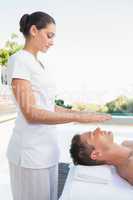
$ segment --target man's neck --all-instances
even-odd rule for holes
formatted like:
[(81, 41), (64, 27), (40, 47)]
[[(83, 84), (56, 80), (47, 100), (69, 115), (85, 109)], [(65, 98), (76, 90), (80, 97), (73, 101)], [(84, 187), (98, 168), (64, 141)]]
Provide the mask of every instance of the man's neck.
[(114, 143), (110, 146), (110, 147), (105, 154), (106, 159), (107, 163), (111, 164), (117, 167), (121, 165), (125, 164), (125, 163), (127, 160), (131, 152), (132, 151), (128, 148), (118, 144)]

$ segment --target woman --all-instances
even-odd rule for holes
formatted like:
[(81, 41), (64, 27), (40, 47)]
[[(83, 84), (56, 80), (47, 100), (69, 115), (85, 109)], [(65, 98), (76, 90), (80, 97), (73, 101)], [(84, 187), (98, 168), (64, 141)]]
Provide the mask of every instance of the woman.
[(13, 200), (57, 200), (58, 161), (59, 157), (59, 152), (56, 137), (56, 132), (55, 125), (58, 124), (73, 122), (80, 122), (84, 123), (102, 121), (110, 119), (110, 116), (100, 115), (92, 115), (83, 113), (81, 114), (77, 112), (67, 112), (67, 110), (60, 109), (54, 110), (54, 99), (51, 93), (51, 84), (48, 79), (46, 70), (37, 58), (38, 51), (45, 52), (53, 45), (53, 41), (55, 34), (55, 22), (53, 18), (47, 14), (42, 12), (36, 12), (29, 15), (27, 14), (23, 15), (20, 21), (20, 30), (23, 34), (25, 38), (25, 44), (23, 49), (10, 57), (8, 64), (8, 82), (11, 86), (16, 104), (18, 109), (18, 113), (12, 137), (9, 144), (7, 154), (10, 167), (11, 184), (13, 196)]

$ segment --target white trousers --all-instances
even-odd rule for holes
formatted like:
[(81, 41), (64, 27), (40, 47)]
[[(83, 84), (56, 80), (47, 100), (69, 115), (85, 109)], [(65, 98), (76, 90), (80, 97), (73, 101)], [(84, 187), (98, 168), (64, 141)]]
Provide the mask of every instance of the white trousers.
[(15, 165), (11, 163), (9, 163), (10, 169), (10, 174), (11, 186), (13, 198), (13, 200), (57, 200), (58, 177), (58, 166), (56, 165), (52, 167), (48, 168), (40, 169), (35, 169), (25, 168), (18, 166)]

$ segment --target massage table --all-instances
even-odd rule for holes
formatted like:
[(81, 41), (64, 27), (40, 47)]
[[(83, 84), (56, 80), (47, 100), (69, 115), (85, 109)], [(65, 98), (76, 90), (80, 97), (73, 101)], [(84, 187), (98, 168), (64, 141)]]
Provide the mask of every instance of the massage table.
[[(133, 200), (133, 186), (132, 186), (126, 181), (119, 176), (113, 166), (106, 166), (106, 170), (101, 169), (103, 166), (79, 166), (70, 165), (70, 168), (68, 176), (61, 196), (59, 200)], [(92, 176), (89, 180), (89, 178), (85, 179), (85, 174), (82, 173), (85, 172), (91, 169), (90, 174), (92, 171), (93, 175), (95, 171), (100, 176), (105, 178), (106, 179), (102, 181), (98, 180), (94, 180), (94, 182)], [(80, 173), (81, 171), (81, 176), (78, 177), (78, 173)], [(92, 169), (96, 167), (98, 168), (95, 170)]]

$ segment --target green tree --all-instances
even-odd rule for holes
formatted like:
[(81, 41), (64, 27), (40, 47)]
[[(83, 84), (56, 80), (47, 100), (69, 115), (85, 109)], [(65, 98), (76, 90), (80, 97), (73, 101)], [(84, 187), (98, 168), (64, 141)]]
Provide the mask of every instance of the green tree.
[(18, 44), (17, 40), (18, 38), (18, 36), (14, 33), (12, 33), (11, 37), (7, 42), (6, 40), (5, 46), (1, 49), (0, 50), (0, 65), (2, 66), (6, 66), (6, 65), (8, 61), (9, 57), (18, 51), (23, 48), (23, 45)]
[(1, 66), (5, 66), (7, 64), (9, 56), (9, 53), (7, 49), (0, 49), (0, 64)]
[(14, 33), (13, 32), (9, 40), (5, 43), (4, 47), (0, 49), (0, 67), (2, 67), (1, 73), (0, 82), (2, 82), (2, 84), (7, 84), (7, 70), (6, 68), (9, 57), (18, 51), (23, 48), (23, 45), (20, 45), (17, 40), (19, 39), (17, 35)]

